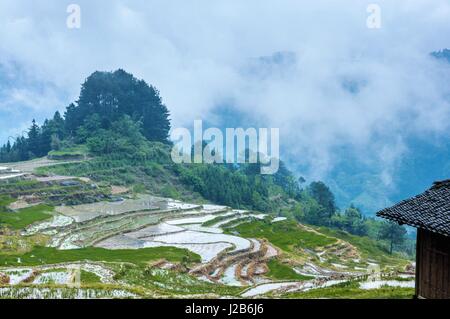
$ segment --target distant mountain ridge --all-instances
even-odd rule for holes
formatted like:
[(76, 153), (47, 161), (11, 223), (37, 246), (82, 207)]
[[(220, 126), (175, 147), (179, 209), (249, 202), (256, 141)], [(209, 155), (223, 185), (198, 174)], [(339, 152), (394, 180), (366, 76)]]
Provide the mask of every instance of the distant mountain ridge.
[[(355, 160), (350, 160), (351, 165), (339, 165), (334, 168), (329, 177), (325, 180), (335, 194), (338, 206), (345, 206), (352, 202), (366, 214), (372, 216), (375, 212), (402, 200), (411, 197), (424, 191), (430, 187), (434, 181), (450, 178), (450, 140), (446, 137), (426, 139), (417, 137), (406, 140), (409, 150), (403, 157), (392, 177), (392, 185), (384, 185), (379, 175), (371, 171), (370, 167), (362, 167), (355, 165), (358, 169), (354, 169)], [(450, 49), (433, 52), (429, 54), (444, 63), (450, 63)]]

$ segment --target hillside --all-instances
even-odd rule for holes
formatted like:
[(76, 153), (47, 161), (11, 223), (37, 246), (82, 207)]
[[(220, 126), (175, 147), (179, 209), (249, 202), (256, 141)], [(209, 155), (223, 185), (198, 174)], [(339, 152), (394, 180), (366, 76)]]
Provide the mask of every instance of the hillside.
[(248, 298), (266, 296), (289, 297), (341, 283), (350, 283), (344, 288), (357, 294), (381, 297), (412, 296), (412, 273), (405, 270), (412, 255), (403, 227), (365, 217), (353, 205), (341, 212), (336, 206), (334, 196), (326, 184), (318, 181), (304, 187), (282, 162), (275, 175), (259, 175), (259, 164), (176, 164), (169, 158), (172, 146), (167, 137), (170, 127), (169, 113), (156, 89), (122, 70), (114, 72), (95, 72), (83, 83), (79, 100), (68, 106), (64, 117), (58, 113), (40, 127), (34, 120), (27, 135), (19, 138), (12, 145), (8, 142), (0, 149), (0, 158), (4, 163), (0, 170), (0, 275), (1, 297), (118, 297), (212, 297), (231, 296)]
[[(242, 297), (283, 296), (287, 291), (299, 293), (341, 282), (352, 282), (352, 288), (364, 294), (364, 289), (358, 287), (368, 280), (368, 269), (374, 269), (369, 281), (382, 282), (387, 280), (393, 285), (411, 284), (411, 275), (403, 271), (410, 262), (398, 255), (390, 255), (375, 242), (367, 238), (345, 235), (345, 239), (328, 228), (318, 229), (300, 224), (296, 221), (251, 211), (210, 204), (190, 204), (175, 200), (136, 192), (123, 188), (118, 196), (106, 191), (104, 200), (91, 203), (51, 206), (47, 204), (49, 192), (54, 192), (58, 198), (65, 187), (59, 181), (48, 184), (45, 193), (34, 190), (32, 203), (27, 202), (31, 197), (23, 197), (18, 201), (10, 197), (2, 197), (0, 219), (2, 226), (0, 238), (0, 272), (3, 284), (2, 298), (41, 296), (56, 298), (60, 295), (82, 297), (89, 295), (100, 297), (210, 297), (229, 296)], [(370, 294), (379, 297), (394, 297), (404, 293), (404, 288), (371, 289)], [(23, 181), (9, 181), (10, 196), (29, 189)], [(83, 181), (72, 177), (80, 186), (85, 185)], [(413, 294), (412, 288), (408, 288), (408, 297)], [(74, 285), (67, 289), (68, 282)], [(77, 272), (82, 274), (77, 280)]]

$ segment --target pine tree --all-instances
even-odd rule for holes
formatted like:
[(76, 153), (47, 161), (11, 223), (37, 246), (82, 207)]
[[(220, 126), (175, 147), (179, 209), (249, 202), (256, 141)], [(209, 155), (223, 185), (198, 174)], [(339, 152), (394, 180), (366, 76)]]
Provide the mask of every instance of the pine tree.
[(8, 140), (5, 147), (6, 148), (6, 152), (8, 153), (11, 152), (11, 144), (9, 140)]
[(29, 157), (39, 156), (41, 152), (40, 129), (38, 125), (36, 123), (35, 119), (32, 119), (32, 124), (28, 131), (28, 139), (26, 144), (28, 145), (28, 151), (31, 153)]
[(315, 199), (320, 206), (324, 208), (321, 211), (321, 220), (322, 218), (321, 224), (325, 225), (326, 224), (330, 224), (332, 216), (335, 214), (336, 210), (335, 200), (334, 195), (328, 187), (327, 185), (322, 182), (312, 182), (309, 187), (309, 191), (312, 198)]

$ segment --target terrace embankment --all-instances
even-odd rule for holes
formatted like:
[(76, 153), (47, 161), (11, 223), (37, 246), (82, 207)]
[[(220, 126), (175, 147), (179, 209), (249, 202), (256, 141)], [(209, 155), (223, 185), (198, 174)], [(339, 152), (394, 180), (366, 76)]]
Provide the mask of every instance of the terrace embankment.
[[(257, 240), (252, 240), (251, 245), (248, 249), (241, 251), (225, 251), (220, 254), (209, 263), (199, 266), (191, 270), (191, 273), (198, 275), (204, 275), (210, 280), (218, 282), (229, 267), (234, 267), (235, 270), (234, 275), (236, 279), (244, 284), (248, 284), (253, 282), (254, 270), (257, 267), (264, 264), (267, 259), (266, 257), (268, 246), (266, 242), (260, 242)], [(242, 269), (246, 269), (247, 267), (251, 270), (244, 274), (243, 274)], [(262, 273), (257, 274), (262, 276)]]

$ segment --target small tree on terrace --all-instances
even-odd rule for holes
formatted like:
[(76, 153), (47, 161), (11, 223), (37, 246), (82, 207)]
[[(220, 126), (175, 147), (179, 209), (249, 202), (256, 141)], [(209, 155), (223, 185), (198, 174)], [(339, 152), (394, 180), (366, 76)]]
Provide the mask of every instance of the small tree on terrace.
[(380, 239), (388, 240), (390, 243), (390, 254), (392, 254), (394, 246), (400, 245), (404, 243), (406, 239), (406, 236), (407, 232), (404, 226), (399, 225), (396, 223), (388, 221), (387, 221), (382, 224), (379, 234)]

